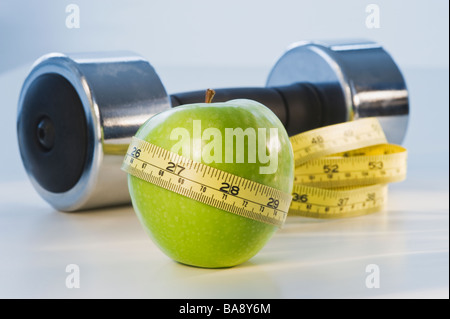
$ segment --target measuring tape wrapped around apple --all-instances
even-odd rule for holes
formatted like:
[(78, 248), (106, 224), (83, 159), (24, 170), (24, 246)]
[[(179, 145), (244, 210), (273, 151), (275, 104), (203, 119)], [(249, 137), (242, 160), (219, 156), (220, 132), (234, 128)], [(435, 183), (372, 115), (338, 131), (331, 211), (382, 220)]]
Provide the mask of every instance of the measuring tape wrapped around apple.
[[(387, 201), (387, 183), (404, 180), (406, 173), (407, 149), (388, 143), (377, 118), (367, 118), (312, 130), (289, 138), (280, 121), (270, 110), (261, 104), (250, 100), (236, 100), (223, 103), (204, 103), (181, 106), (154, 116), (144, 124), (133, 139), (124, 160), (122, 169), (129, 174), (128, 182), (133, 205), (140, 220), (156, 244), (170, 257), (182, 263), (196, 266), (213, 268), (234, 266), (250, 258), (259, 251), (278, 228), (282, 226), (289, 214), (322, 218), (346, 217), (360, 215), (382, 210)], [(266, 151), (277, 153), (276, 169), (271, 171), (260, 164), (268, 162)], [(202, 134), (196, 131), (202, 120), (207, 127)], [(239, 143), (247, 151), (241, 154), (237, 151)], [(263, 150), (255, 148), (263, 141)], [(225, 127), (232, 122), (234, 129)], [(221, 134), (225, 133), (225, 143), (223, 143)], [(267, 131), (276, 128), (277, 134)], [(248, 162), (241, 161), (247, 155)], [(231, 142), (226, 140), (227, 136), (231, 136)], [(180, 142), (173, 137), (181, 137)], [(243, 133), (240, 139), (237, 133)]]

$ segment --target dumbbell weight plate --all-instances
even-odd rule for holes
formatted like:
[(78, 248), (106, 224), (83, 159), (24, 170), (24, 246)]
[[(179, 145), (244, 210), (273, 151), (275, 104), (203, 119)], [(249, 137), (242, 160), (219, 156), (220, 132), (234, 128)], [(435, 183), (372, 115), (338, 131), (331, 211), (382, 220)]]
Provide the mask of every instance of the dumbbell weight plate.
[(19, 99), (17, 127), (19, 147), (23, 164), (33, 185), (39, 194), (54, 207), (59, 210), (70, 211), (129, 203), (130, 199), (125, 175), (119, 170), (126, 149), (137, 129), (151, 116), (171, 107), (167, 94), (158, 76), (152, 66), (141, 57), (131, 53), (110, 53), (67, 55), (57, 53), (45, 55), (36, 62), (24, 82)]
[[(404, 79), (396, 64), (388, 53), (379, 45), (370, 41), (356, 40), (343, 42), (325, 41), (301, 42), (294, 44), (278, 59), (269, 76), (266, 85), (268, 87), (282, 86), (300, 82), (306, 82), (312, 84), (319, 93), (323, 105), (321, 126), (367, 117), (378, 117), (389, 142), (396, 144), (401, 144), (406, 132), (409, 110), (408, 93)], [(297, 117), (291, 109), (290, 120), (294, 121)]]

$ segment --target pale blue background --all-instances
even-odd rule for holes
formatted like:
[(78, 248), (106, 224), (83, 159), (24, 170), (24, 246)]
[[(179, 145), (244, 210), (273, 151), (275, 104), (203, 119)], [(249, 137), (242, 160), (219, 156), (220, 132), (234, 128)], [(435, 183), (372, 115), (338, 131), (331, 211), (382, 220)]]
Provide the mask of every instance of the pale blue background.
[[(169, 0), (162, 1), (74, 0), (70, 1), (54, 0), (33, 1), (15, 0), (0, 0), (1, 55), (0, 72), (29, 62), (38, 56), (53, 50), (71, 51), (124, 49), (137, 51), (152, 61), (155, 66), (240, 66), (265, 67), (270, 66), (284, 48), (291, 42), (307, 39), (368, 37), (384, 44), (399, 62), (401, 67), (448, 67), (448, 16), (449, 2), (444, 0), (413, 1), (399, 0), (394, 1), (346, 0), (337, 1), (323, 0), (306, 1), (298, 0), (231, 0), (225, 1), (197, 0), (191, 1)], [(77, 30), (65, 28), (65, 7), (71, 3), (78, 4), (81, 12), (81, 28)], [(366, 29), (366, 6), (371, 3), (379, 4), (381, 14), (381, 29)]]

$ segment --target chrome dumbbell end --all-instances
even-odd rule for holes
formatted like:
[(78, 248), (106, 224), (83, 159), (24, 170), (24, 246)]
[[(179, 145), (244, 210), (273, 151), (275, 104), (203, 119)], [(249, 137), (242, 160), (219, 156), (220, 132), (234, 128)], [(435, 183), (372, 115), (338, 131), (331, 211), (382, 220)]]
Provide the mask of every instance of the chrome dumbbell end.
[(306, 82), (314, 86), (319, 93), (322, 101), (323, 109), (322, 126), (350, 120), (367, 117), (378, 117), (390, 143), (401, 144), (405, 136), (408, 122), (409, 108), (408, 92), (405, 80), (393, 59), (379, 44), (366, 40), (350, 40), (348, 41), (304, 41), (293, 44), (278, 60), (267, 79), (267, 86), (276, 86), (289, 85), (293, 83)]
[(99, 53), (68, 55), (57, 53), (48, 54), (37, 60), (24, 83), (19, 97), (17, 127), (18, 141), (23, 164), (34, 187), (42, 197), (58, 210), (69, 211), (126, 203), (130, 202), (125, 175), (119, 170), (126, 148), (140, 125), (151, 116), (171, 107), (168, 97), (158, 76), (152, 66), (141, 57), (131, 53)]

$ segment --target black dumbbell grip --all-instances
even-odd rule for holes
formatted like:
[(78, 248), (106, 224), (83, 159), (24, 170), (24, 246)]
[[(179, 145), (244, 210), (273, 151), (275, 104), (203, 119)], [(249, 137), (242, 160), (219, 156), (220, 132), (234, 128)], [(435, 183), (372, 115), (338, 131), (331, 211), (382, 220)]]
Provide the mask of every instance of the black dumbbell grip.
[[(278, 117), (285, 127), (290, 136), (319, 127), (323, 126), (322, 115), (323, 114), (322, 105), (319, 94), (312, 85), (305, 83), (296, 83), (291, 85), (278, 87), (266, 87), (234, 88), (214, 89), (215, 93), (213, 102), (223, 102), (235, 99), (249, 99), (257, 101), (263, 104), (272, 110)], [(205, 91), (190, 92), (174, 94), (170, 96), (173, 108), (180, 105), (204, 102), (205, 98)]]

